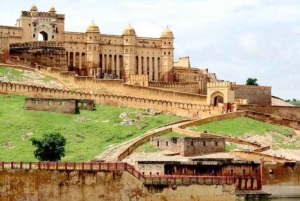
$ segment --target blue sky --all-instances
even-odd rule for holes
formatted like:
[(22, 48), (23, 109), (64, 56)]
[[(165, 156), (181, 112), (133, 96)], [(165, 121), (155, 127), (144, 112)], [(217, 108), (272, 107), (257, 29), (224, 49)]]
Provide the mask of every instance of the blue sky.
[(84, 32), (92, 20), (99, 26), (101, 33), (110, 34), (121, 34), (123, 29), (130, 23), (135, 30), (138, 36), (159, 37), (161, 33), (167, 26), (173, 31), (175, 38), (175, 60), (183, 56), (190, 56), (191, 66), (208, 70), (216, 74), (219, 79), (244, 84), (248, 77), (257, 78), (260, 85), (272, 86), (272, 94), (285, 99), (295, 98), (300, 99), (299, 89), (300, 85), (300, 0), (294, 0), (183, 0), (124, 0), (120, 1), (112, 0), (108, 1), (98, 0), (59, 0), (45, 1), (37, 0), (33, 1), (21, 0), (1, 0), (0, 13), (0, 25), (14, 25), (16, 20), (19, 16), (21, 10), (29, 10), (32, 4), (36, 5), (40, 11), (48, 11), (51, 6), (55, 7), (58, 13), (66, 15), (65, 26), (65, 31), (79, 31)]

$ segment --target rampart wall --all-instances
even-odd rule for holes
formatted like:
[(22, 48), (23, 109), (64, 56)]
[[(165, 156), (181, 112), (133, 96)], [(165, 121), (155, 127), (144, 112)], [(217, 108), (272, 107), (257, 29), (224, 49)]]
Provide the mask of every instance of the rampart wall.
[[(0, 163), (0, 201), (7, 201), (15, 200), (32, 201), (46, 200), (53, 201), (75, 201), (114, 200), (138, 200), (142, 201), (151, 200), (155, 201), (166, 200), (170, 198), (175, 201), (190, 200), (192, 196), (194, 200), (206, 200), (210, 201), (227, 200), (235, 201), (235, 188), (232, 177), (205, 177), (184, 177), (180, 176), (166, 179), (167, 177), (159, 179), (164, 185), (156, 185), (154, 181), (151, 177), (145, 177), (142, 175), (136, 175), (130, 172), (132, 167), (123, 163), (108, 163), (104, 164), (98, 163), (91, 164), (77, 163), (59, 164), (64, 166), (62, 170), (57, 163), (39, 163), (37, 167), (33, 168), (34, 163), (30, 163), (31, 168), (24, 168), (25, 164), (20, 169), (21, 162), (17, 167), (12, 163), (13, 168), (5, 165), (3, 169), (4, 163)], [(169, 182), (174, 182), (175, 188), (168, 188), (166, 185)], [(213, 181), (218, 183), (215, 185), (206, 185)], [(176, 185), (178, 181), (183, 182), (181, 185)], [(190, 180), (195, 182), (193, 185)], [(158, 181), (158, 177), (154, 180)], [(186, 183), (191, 185), (184, 185)]]
[(241, 112), (243, 111), (239, 112), (233, 112), (225, 114), (218, 115), (211, 117), (206, 118), (188, 122), (182, 125), (181, 124), (181, 128), (186, 128), (188, 127), (200, 125), (212, 122), (217, 121), (228, 119), (239, 117), (241, 117), (245, 116), (245, 112)]
[(186, 93), (190, 93), (199, 94), (200, 92), (200, 87), (198, 82), (157, 82), (149, 81), (149, 87), (156, 88), (165, 88), (169, 90), (176, 91), (184, 92)]
[(270, 106), (271, 104), (271, 87), (263, 86), (242, 85), (241, 85), (231, 85), (231, 90), (234, 90), (234, 95), (235, 99), (246, 99), (248, 100), (248, 104), (256, 104), (266, 106)]
[(264, 113), (262, 113), (251, 111), (246, 110), (246, 116), (253, 119), (264, 122), (269, 123), (277, 124), (287, 126), (297, 130), (300, 130), (300, 119), (297, 120), (291, 119), (286, 118), (273, 115)]
[(265, 113), (273, 115), (296, 120), (300, 120), (300, 107), (292, 106), (267, 106), (249, 105), (237, 105), (237, 108), (240, 110), (246, 110), (253, 111), (261, 113)]
[[(111, 95), (103, 94), (94, 94), (82, 92), (77, 92), (64, 90), (39, 87), (28, 85), (10, 83), (0, 82), (0, 93), (7, 94), (13, 94), (26, 95), (30, 97), (51, 98), (74, 99), (87, 99), (94, 100), (97, 105), (103, 104), (115, 106), (122, 106), (141, 109), (146, 109), (151, 108), (165, 112), (170, 112), (176, 114), (179, 109), (181, 115), (191, 116), (199, 111), (204, 110), (206, 111), (211, 110), (218, 110), (221, 108), (206, 105), (185, 103), (179, 102), (168, 101), (164, 101), (157, 99), (140, 98), (128, 96)], [(189, 97), (188, 93), (186, 97)], [(157, 96), (158, 99), (161, 96)]]
[[(51, 75), (63, 84), (68, 89), (70, 88), (62, 80), (68, 81), (75, 85), (79, 86), (84, 89), (90, 89), (90, 91), (97, 89), (108, 89), (116, 94), (120, 94), (132, 96), (142, 98), (157, 99), (167, 101), (171, 101), (176, 102), (197, 104), (206, 105), (206, 95), (195, 94), (193, 93), (187, 93), (191, 91), (183, 90), (185, 92), (177, 91), (171, 91), (174, 89), (161, 89), (149, 87), (145, 84), (143, 86), (139, 86), (124, 84), (122, 80), (118, 79), (111, 79), (113, 80), (105, 79), (94, 79), (93, 77), (83, 76), (75, 76), (74, 72), (69, 72), (63, 71), (61, 72), (59, 68), (42, 66), (38, 66), (38, 69), (28, 67), (19, 65), (12, 65), (2, 64), (9, 67), (25, 70), (32, 69), (30, 70), (44, 73), (44, 75), (49, 76)], [(174, 85), (176, 89), (180, 89), (181, 85)]]

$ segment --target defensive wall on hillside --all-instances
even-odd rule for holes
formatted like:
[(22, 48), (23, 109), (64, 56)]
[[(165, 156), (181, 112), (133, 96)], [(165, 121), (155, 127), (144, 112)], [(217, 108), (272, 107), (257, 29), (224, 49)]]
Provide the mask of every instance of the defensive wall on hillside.
[[(190, 117), (200, 111), (221, 111), (221, 108), (208, 105), (194, 104), (185, 103), (181, 102), (165, 101), (159, 100), (159, 95), (156, 99), (140, 98), (136, 97), (115, 95), (99, 94), (93, 94), (82, 92), (77, 92), (64, 90), (39, 87), (28, 85), (10, 83), (0, 82), (0, 93), (5, 94), (15, 94), (26, 95), (30, 97), (43, 98), (51, 98), (74, 99), (87, 99), (94, 100), (97, 105), (103, 104), (115, 106), (121, 106), (134, 108), (141, 109), (146, 109), (151, 108), (165, 112), (170, 112), (178, 115), (185, 116), (185, 115)], [(189, 94), (186, 96), (189, 97)]]
[(252, 111), (250, 111), (246, 110), (246, 117), (247, 117), (260, 121), (264, 122), (269, 123), (277, 124), (287, 126), (297, 130), (300, 130), (300, 119), (297, 120), (291, 119), (286, 118), (269, 114), (256, 112)]
[(247, 110), (256, 112), (269, 114), (273, 115), (278, 116), (289, 119), (300, 120), (300, 107), (292, 106), (268, 106), (250, 105), (237, 105), (237, 108), (240, 110)]
[(188, 93), (200, 94), (200, 89), (199, 82), (163, 82), (157, 82), (149, 81), (149, 87), (158, 88), (165, 88), (169, 90), (175, 91), (179, 91), (183, 92)]
[(237, 99), (246, 99), (248, 100), (248, 104), (256, 104), (265, 106), (269, 106), (272, 104), (271, 101), (271, 87), (266, 86), (262, 86), (244, 85), (233, 85), (235, 84), (231, 85), (230, 89), (234, 91), (234, 98)]
[(219, 176), (159, 176), (144, 176), (134, 169), (134, 167), (124, 163), (74, 163), (52, 162), (34, 162), (30, 163), (14, 162), (0, 162), (0, 201), (18, 200), (29, 201), (47, 200), (52, 201), (79, 200), (89, 201), (100, 200), (138, 200), (142, 201), (151, 200), (155, 201), (166, 200), (170, 198), (175, 201), (193, 200), (206, 200), (210, 201), (227, 200), (235, 201), (235, 190), (234, 181), (232, 176), (225, 177)]
[[(59, 79), (59, 81), (63, 80), (67, 80), (83, 89), (108, 89), (118, 94), (128, 95), (136, 97), (143, 98), (160, 99), (160, 100), (177, 102), (197, 104), (206, 105), (206, 95), (195, 94), (191, 93), (185, 93), (189, 90), (183, 90), (184, 92), (168, 89), (161, 89), (150, 87), (133, 85), (124, 83), (119, 79), (94, 79), (93, 77), (83, 76), (77, 76), (72, 72), (67, 72), (65, 71), (61, 72), (59, 68), (54, 68), (38, 66), (37, 69), (19, 65), (15, 65), (1, 64), (8, 67), (19, 69), (35, 71), (45, 73), (45, 75), (51, 75), (54, 77)], [(189, 84), (181, 83), (182, 84), (175, 83), (170, 83), (171, 86), (173, 84), (174, 88), (183, 89), (181, 88)], [(194, 88), (195, 84), (190, 84)], [(145, 79), (141, 77), (142, 81)], [(66, 85), (66, 83), (63, 84)]]

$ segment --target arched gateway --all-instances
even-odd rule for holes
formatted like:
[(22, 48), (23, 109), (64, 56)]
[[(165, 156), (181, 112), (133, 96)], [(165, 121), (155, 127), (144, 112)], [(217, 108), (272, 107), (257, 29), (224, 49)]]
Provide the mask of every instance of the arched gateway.
[(235, 91), (231, 90), (231, 83), (229, 82), (212, 82), (207, 84), (207, 103), (208, 105), (219, 106), (223, 106), (226, 111), (231, 110), (231, 106), (234, 102), (234, 92)]

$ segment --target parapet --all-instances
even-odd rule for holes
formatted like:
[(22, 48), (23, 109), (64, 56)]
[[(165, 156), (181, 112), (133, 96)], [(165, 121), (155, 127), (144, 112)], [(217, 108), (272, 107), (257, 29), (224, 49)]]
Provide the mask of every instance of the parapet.
[(271, 90), (271, 86), (264, 86), (248, 85), (238, 85), (232, 84), (231, 86), (231, 90), (242, 88), (243, 89), (251, 89), (266, 90)]
[(35, 17), (52, 17), (60, 19), (65, 19), (65, 15), (63, 14), (56, 14), (52, 12), (34, 12), (34, 13), (30, 11), (21, 11), (21, 16), (30, 17), (34, 16)]
[(225, 82), (211, 82), (207, 83), (207, 88), (218, 88), (222, 87), (222, 88), (226, 87), (230, 87), (231, 86), (231, 82), (227, 82), (229, 81)]

